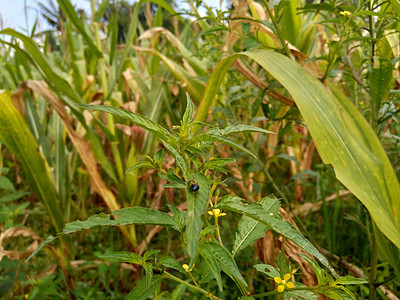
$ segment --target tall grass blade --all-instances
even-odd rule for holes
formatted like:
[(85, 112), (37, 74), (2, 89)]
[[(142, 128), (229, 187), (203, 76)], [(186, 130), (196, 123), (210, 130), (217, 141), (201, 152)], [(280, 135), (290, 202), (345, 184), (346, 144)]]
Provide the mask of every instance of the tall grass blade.
[(21, 163), (23, 167), (27, 177), (28, 184), (44, 204), (57, 233), (61, 231), (64, 225), (64, 217), (60, 209), (60, 205), (58, 197), (50, 171), (45, 161), (37, 149), (38, 147), (36, 142), (29, 130), (24, 120), (18, 111), (14, 107), (12, 103), (10, 92), (4, 92), (0, 94), (0, 139), (13, 153)]

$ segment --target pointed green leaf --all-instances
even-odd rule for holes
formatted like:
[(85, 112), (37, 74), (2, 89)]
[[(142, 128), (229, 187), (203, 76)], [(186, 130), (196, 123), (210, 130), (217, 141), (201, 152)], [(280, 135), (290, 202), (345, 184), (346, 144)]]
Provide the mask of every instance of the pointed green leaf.
[(131, 172), (136, 169), (145, 167), (150, 168), (154, 168), (154, 167), (150, 162), (146, 161), (141, 161), (136, 163), (130, 167), (125, 171), (125, 174), (127, 174)]
[(207, 249), (216, 259), (219, 263), (220, 268), (230, 277), (237, 283), (240, 288), (246, 289), (247, 283), (241, 274), (234, 260), (231, 256), (229, 252), (220, 245), (215, 243), (210, 242), (206, 242), (201, 244), (201, 246)]
[(140, 115), (124, 109), (115, 107), (99, 105), (89, 105), (81, 104), (80, 107), (88, 109), (110, 113), (114, 115), (119, 116), (130, 121), (135, 124), (150, 132), (162, 140), (167, 141), (171, 134), (164, 128), (160, 125), (147, 118)]
[(252, 132), (257, 132), (267, 134), (275, 134), (274, 132), (250, 125), (239, 124), (237, 125), (230, 125), (222, 129), (218, 128), (214, 128), (207, 130), (207, 134), (208, 133), (216, 135), (227, 135), (239, 133)]
[(336, 282), (339, 284), (346, 285), (350, 285), (363, 284), (368, 283), (367, 280), (366, 280), (362, 278), (358, 278), (348, 275), (347, 276), (343, 276), (339, 277), (339, 278)]
[(199, 254), (203, 257), (209, 268), (218, 285), (220, 291), (224, 290), (223, 289), (223, 286), (220, 271), (221, 273), (221, 268), (218, 262), (217, 261), (216, 256), (211, 252), (209, 248), (206, 244), (202, 243), (203, 244), (200, 244), (198, 248)]
[(135, 286), (125, 298), (125, 300), (146, 300), (148, 297), (153, 296), (161, 284), (163, 277), (159, 275), (153, 275), (152, 278), (151, 282), (148, 286), (146, 278), (143, 279), (138, 282), (137, 282)]
[(187, 126), (191, 123), (193, 115), (194, 109), (193, 104), (190, 97), (188, 93), (186, 93), (187, 99), (186, 109), (182, 120), (182, 126), (185, 127)]
[(239, 144), (232, 140), (226, 137), (217, 135), (210, 134), (204, 133), (206, 134), (201, 134), (196, 136), (191, 139), (189, 145), (194, 145), (198, 143), (205, 142), (219, 142), (230, 146), (238, 149), (250, 155), (256, 159), (256, 155)]
[(10, 92), (7, 91), (0, 94), (0, 140), (15, 156), (21, 164), (29, 186), (44, 204), (52, 222), (57, 232), (61, 231), (64, 225), (64, 217), (61, 211), (58, 197), (52, 177), (48, 166), (42, 155), (38, 150), (38, 146), (27, 125), (21, 114), (17, 111), (13, 105)]
[(223, 197), (217, 207), (221, 207), (226, 210), (230, 210), (238, 213), (243, 214), (268, 226), (283, 236), (290, 239), (306, 251), (314, 256), (336, 276), (337, 276), (335, 270), (331, 266), (326, 258), (291, 224), (287, 221), (282, 220), (279, 214), (267, 212), (259, 203), (246, 204), (242, 204), (240, 198), (236, 196), (228, 195)]
[(193, 259), (195, 258), (197, 251), (197, 247), (200, 234), (202, 227), (202, 222), (201, 217), (206, 213), (206, 209), (210, 194), (210, 188), (209, 183), (205, 175), (201, 173), (197, 173), (194, 175), (194, 179), (199, 186), (199, 190), (197, 192), (193, 192), (188, 186), (186, 193), (188, 206), (187, 213), (186, 229), (187, 245), (187, 249), (189, 256)]
[(264, 264), (256, 264), (258, 265), (254, 265), (254, 269), (255, 267), (257, 271), (263, 273), (272, 278), (279, 277), (283, 276), (282, 275), (275, 267), (270, 265)]
[(123, 262), (131, 263), (135, 264), (142, 265), (146, 262), (145, 261), (141, 255), (131, 252), (123, 251), (119, 251), (121, 252), (115, 252), (105, 253), (97, 256), (102, 259), (114, 260), (117, 260)]
[(186, 273), (181, 264), (174, 258), (169, 256), (164, 256), (166, 257), (162, 257), (159, 261), (160, 264), (165, 267), (168, 268), (174, 269), (182, 273)]
[[(270, 230), (270, 227), (258, 221), (244, 215), (243, 215), (241, 219), (238, 224), (235, 235), (235, 240), (232, 251), (233, 258), (236, 254), (236, 253), (245, 248), (252, 243), (256, 241), (264, 236), (266, 231)], [(279, 205), (279, 200), (265, 197), (259, 202), (267, 213), (271, 213), (275, 214), (278, 213)]]

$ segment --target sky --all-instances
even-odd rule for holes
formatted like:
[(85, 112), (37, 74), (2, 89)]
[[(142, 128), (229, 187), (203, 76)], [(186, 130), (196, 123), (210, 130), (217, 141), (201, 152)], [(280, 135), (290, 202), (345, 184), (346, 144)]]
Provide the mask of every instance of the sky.
[[(27, 25), (25, 11), (25, 3), (26, 3), (28, 27), (30, 29), (32, 29), (34, 23), (38, 16), (40, 15), (38, 6), (38, 2), (48, 3), (48, 0), (0, 0), (0, 29), (10, 27), (22, 32), (26, 33)], [(78, 7), (82, 8), (86, 11), (90, 11), (90, 0), (72, 0), (70, 1)], [(214, 7), (219, 8), (219, 4), (220, 0), (205, 0), (204, 2), (208, 5)], [(43, 20), (39, 18), (38, 29), (43, 30), (47, 29), (47, 25)], [(183, 0), (179, 0), (175, 2), (177, 2), (180, 7), (188, 8), (187, 7)], [(131, 2), (135, 2), (132, 0), (128, 1)]]

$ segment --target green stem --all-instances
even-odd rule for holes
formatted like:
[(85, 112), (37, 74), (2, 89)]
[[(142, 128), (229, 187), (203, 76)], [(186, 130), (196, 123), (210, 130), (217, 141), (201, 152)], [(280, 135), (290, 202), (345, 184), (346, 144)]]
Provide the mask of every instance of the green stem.
[(269, 7), (268, 1), (264, 0), (264, 3), (267, 9), (268, 14), (273, 24), (278, 38), (284, 51), (289, 58), (291, 57), (291, 54), (289, 50), (285, 40), (283, 37), (278, 24), (277, 23)]
[(185, 285), (190, 288), (207, 296), (208, 298), (216, 300), (221, 300), (221, 299), (213, 295), (212, 293), (205, 290), (197, 286), (191, 284), (171, 274), (166, 271), (164, 271), (163, 276), (170, 279), (174, 280), (180, 283)]
[(369, 300), (375, 300), (376, 298), (376, 287), (375, 283), (377, 270), (377, 258), (378, 250), (376, 238), (375, 233), (376, 226), (374, 221), (372, 219), (372, 227), (373, 227), (371, 239), (372, 246), (371, 249), (371, 260), (370, 264), (369, 285)]

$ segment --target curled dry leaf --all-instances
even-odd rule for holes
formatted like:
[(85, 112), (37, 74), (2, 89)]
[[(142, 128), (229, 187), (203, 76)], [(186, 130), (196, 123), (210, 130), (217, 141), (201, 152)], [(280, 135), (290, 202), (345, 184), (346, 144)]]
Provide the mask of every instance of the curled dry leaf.
[[(0, 234), (0, 262), (6, 255), (10, 260), (21, 259), (25, 259), (32, 254), (34, 250), (38, 247), (41, 241), (40, 236), (30, 229), (23, 227), (13, 227), (6, 230)], [(23, 251), (9, 250), (5, 250), (3, 245), (4, 241), (10, 238), (14, 238), (21, 237), (29, 237), (33, 239), (33, 242)]]

